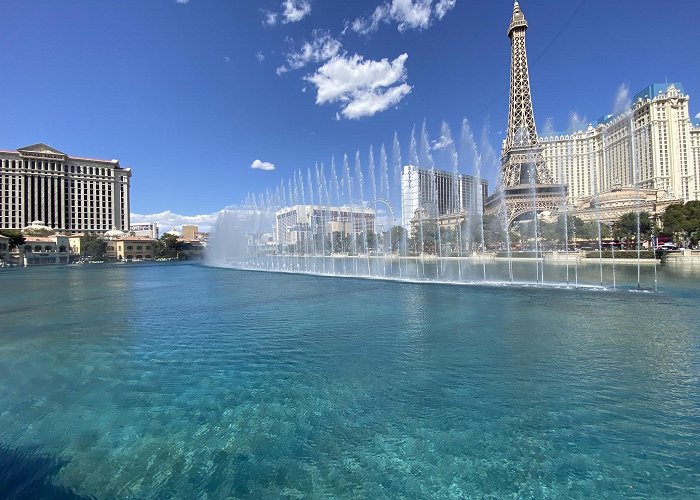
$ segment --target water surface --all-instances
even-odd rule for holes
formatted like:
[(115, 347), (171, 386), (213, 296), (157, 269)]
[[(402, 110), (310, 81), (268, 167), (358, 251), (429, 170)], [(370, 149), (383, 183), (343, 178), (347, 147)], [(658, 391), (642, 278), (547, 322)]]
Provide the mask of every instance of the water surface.
[[(397, 497), (476, 498), (530, 497), (687, 498), (700, 496), (700, 285), (684, 271), (659, 270), (660, 294), (646, 293), (417, 284), (224, 270), (190, 265), (132, 265), (20, 268), (0, 272), (0, 497), (191, 498), (255, 497), (260, 498)], [(619, 270), (618, 279), (634, 281), (636, 270)]]

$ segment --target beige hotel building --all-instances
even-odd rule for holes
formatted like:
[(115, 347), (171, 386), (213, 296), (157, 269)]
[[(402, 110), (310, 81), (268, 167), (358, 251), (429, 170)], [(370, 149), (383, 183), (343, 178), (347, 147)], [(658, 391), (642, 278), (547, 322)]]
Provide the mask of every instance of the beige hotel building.
[(10, 151), (0, 150), (0, 229), (21, 229), (36, 221), (41, 221), (50, 228), (66, 233), (87, 232), (103, 233), (114, 228), (128, 232), (130, 225), (130, 205), (129, 194), (131, 170), (120, 166), (118, 160), (103, 160), (72, 157), (47, 145), (40, 143)]
[(689, 109), (689, 98), (679, 83), (650, 85), (633, 97), (630, 110), (611, 116), (607, 116), (583, 130), (540, 138), (544, 158), (556, 182), (568, 185), (569, 204), (573, 207), (582, 201), (606, 193), (618, 192), (622, 187), (657, 191), (659, 200), (682, 202), (700, 199), (700, 124), (693, 124)]

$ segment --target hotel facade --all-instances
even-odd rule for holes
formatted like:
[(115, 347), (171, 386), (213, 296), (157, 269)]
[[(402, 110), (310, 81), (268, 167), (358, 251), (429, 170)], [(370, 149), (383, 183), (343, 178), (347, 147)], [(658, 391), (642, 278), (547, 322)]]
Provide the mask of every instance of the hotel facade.
[(0, 229), (23, 229), (35, 221), (41, 221), (51, 229), (67, 233), (88, 232), (103, 233), (114, 228), (128, 232), (130, 225), (130, 186), (131, 170), (120, 166), (118, 160), (103, 160), (72, 157), (47, 145), (41, 143), (11, 151), (0, 150)]
[(333, 207), (314, 205), (296, 205), (276, 211), (273, 232), (273, 244), (285, 246), (304, 244), (314, 238), (318, 234), (332, 235), (334, 232), (343, 235), (356, 235), (369, 232), (375, 232), (375, 210), (361, 207)]
[(411, 223), (417, 216), (441, 219), (445, 216), (479, 214), (483, 212), (483, 205), (488, 193), (488, 184), (486, 180), (469, 175), (452, 173), (440, 170), (422, 168), (411, 165), (405, 165), (401, 176), (402, 212), (402, 226), (407, 229), (411, 228)]
[(573, 207), (605, 193), (611, 193), (629, 188), (658, 191), (658, 199), (682, 203), (700, 199), (700, 124), (694, 126), (689, 111), (689, 99), (680, 83), (650, 85), (633, 97), (630, 109), (613, 116), (607, 116), (590, 125), (586, 129), (563, 134), (540, 137), (544, 158), (556, 182), (568, 185), (568, 203)]

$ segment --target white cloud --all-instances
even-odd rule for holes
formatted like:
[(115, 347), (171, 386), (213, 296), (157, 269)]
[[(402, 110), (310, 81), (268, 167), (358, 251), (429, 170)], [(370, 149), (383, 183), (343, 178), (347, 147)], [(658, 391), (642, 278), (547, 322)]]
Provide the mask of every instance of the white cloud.
[(266, 171), (270, 171), (275, 169), (275, 165), (269, 162), (265, 162), (258, 159), (257, 159), (251, 164), (250, 168), (255, 169), (263, 170)]
[(379, 61), (367, 60), (356, 54), (351, 57), (335, 55), (312, 75), (304, 78), (317, 87), (316, 104), (340, 102), (342, 106), (340, 113), (344, 118), (355, 119), (373, 115), (399, 103), (413, 88), (405, 82), (407, 76), (405, 65), (408, 55), (404, 53), (391, 62), (385, 58)]
[(364, 117), (372, 116), (377, 113), (385, 110), (397, 104), (411, 91), (412, 87), (406, 83), (390, 88), (384, 91), (379, 90), (359, 92), (345, 107), (342, 111), (342, 115), (349, 119), (358, 119)]
[(275, 26), (277, 23), (278, 13), (273, 12), (265, 10), (262, 10), (263, 17), (263, 21), (262, 22), (264, 26)]
[(150, 223), (154, 222), (158, 224), (160, 234), (162, 235), (174, 228), (180, 228), (184, 225), (198, 225), (201, 232), (206, 232), (211, 231), (212, 226), (214, 225), (218, 216), (223, 210), (215, 213), (189, 216), (175, 213), (169, 210), (158, 213), (146, 214), (130, 213), (131, 224)]
[(318, 29), (312, 32), (312, 41), (308, 42), (304, 42), (300, 50), (290, 52), (286, 54), (286, 64), (277, 68), (277, 73), (281, 74), (291, 70), (299, 69), (312, 62), (318, 63), (326, 61), (336, 55), (341, 50), (341, 43), (331, 36), (330, 32)]
[(282, 24), (294, 23), (300, 21), (305, 17), (311, 13), (311, 4), (309, 0), (283, 0), (281, 7), (282, 8), (281, 12), (273, 12), (268, 10), (262, 9), (263, 18), (262, 22), (264, 26), (276, 26), (281, 16)]
[(256, 57), (259, 62), (263, 62), (265, 58), (264, 53), (263, 55), (262, 51), (258, 51), (256, 54)]
[(409, 29), (427, 29), (432, 23), (434, 18), (441, 20), (456, 4), (456, 0), (437, 0), (433, 7), (433, 0), (385, 0), (385, 2), (376, 7), (372, 14), (368, 17), (355, 19), (350, 26), (353, 31), (365, 35), (377, 31), (380, 23), (396, 23), (399, 31), (405, 31)]
[(390, 15), (398, 24), (398, 28), (401, 32), (407, 29), (423, 29), (429, 26), (431, 19), (431, 6), (432, 0), (399, 0), (392, 0), (390, 8)]
[(700, 120), (700, 111), (699, 113), (695, 115), (695, 118)]
[(224, 60), (227, 64), (228, 63), (231, 61), (231, 58), (228, 56), (224, 56)]
[(357, 33), (364, 35), (377, 31), (381, 21), (387, 22), (388, 5), (381, 5), (377, 7), (369, 18), (357, 18), (351, 23), (350, 28)]
[(307, 0), (284, 0), (282, 4), (283, 12), (282, 10), (283, 23), (291, 23), (299, 21), (311, 13), (311, 3)]
[(436, 17), (440, 20), (446, 15), (448, 11), (455, 7), (456, 3), (456, 0), (438, 0), (435, 6), (434, 11)]
[(176, 3), (180, 4), (184, 4), (189, 3), (189, 0), (176, 0)]

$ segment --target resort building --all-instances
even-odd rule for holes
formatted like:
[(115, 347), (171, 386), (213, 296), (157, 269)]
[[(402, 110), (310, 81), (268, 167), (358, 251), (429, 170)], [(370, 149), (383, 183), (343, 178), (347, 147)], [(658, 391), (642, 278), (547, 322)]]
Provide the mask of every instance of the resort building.
[(150, 238), (131, 236), (124, 236), (117, 238), (108, 240), (107, 243), (106, 255), (108, 259), (119, 261), (146, 260), (150, 260), (154, 258), (155, 252), (155, 240)]
[(182, 225), (181, 237), (186, 240), (195, 240), (197, 237), (199, 229), (197, 225)]
[(10, 260), (9, 244), (10, 238), (2, 235), (0, 235), (0, 267), (9, 264)]
[(386, 228), (379, 229), (375, 227), (375, 210), (366, 208), (350, 207), (333, 207), (314, 205), (296, 205), (276, 211), (274, 226), (274, 243), (282, 246), (302, 244), (313, 239), (315, 235), (329, 235), (333, 233), (339, 233), (343, 235), (359, 234), (369, 232), (376, 232)]
[(568, 185), (568, 203), (575, 206), (586, 199), (606, 193), (623, 193), (619, 189), (629, 187), (660, 191), (651, 198), (686, 201), (700, 200), (700, 128), (692, 124), (688, 106), (689, 98), (680, 83), (650, 85), (634, 96), (629, 109), (615, 115), (602, 118), (585, 129), (563, 134), (541, 137), (540, 142), (546, 163), (556, 182)]
[(129, 229), (130, 205), (129, 195), (131, 170), (120, 166), (118, 160), (102, 160), (73, 157), (44, 144), (40, 143), (11, 151), (0, 150), (0, 229), (22, 229), (35, 220), (40, 220), (53, 230), (70, 233), (85, 231), (100, 233), (115, 227), (121, 229)]
[(84, 236), (83, 233), (76, 233), (69, 235), (69, 243), (70, 253), (78, 256), (82, 254), (82, 243), (81, 238)]
[(452, 173), (440, 170), (422, 168), (407, 164), (403, 169), (401, 180), (402, 219), (401, 223), (404, 228), (410, 229), (412, 220), (419, 214), (428, 218), (452, 220), (455, 215), (463, 218), (465, 214), (479, 214), (483, 212), (484, 201), (488, 194), (488, 184), (486, 180), (469, 175)]
[(26, 235), (24, 244), (17, 250), (19, 263), (25, 266), (34, 265), (68, 264), (70, 259), (70, 250), (69, 237), (64, 235), (46, 236), (48, 237)]
[(588, 196), (577, 199), (574, 204), (569, 206), (568, 213), (585, 221), (599, 221), (605, 223), (613, 223), (621, 218), (624, 214), (632, 212), (648, 212), (656, 223), (660, 223), (660, 218), (668, 206), (675, 203), (683, 204), (683, 200), (666, 197), (663, 190), (628, 187), (615, 187), (611, 190), (592, 196)]
[(131, 224), (130, 226), (129, 233), (135, 236), (139, 236), (151, 238), (155, 239), (159, 239), (159, 228), (157, 223), (138, 223), (136, 224)]
[(179, 260), (200, 260), (204, 258), (206, 246), (203, 242), (197, 239), (186, 239), (182, 238), (178, 240), (181, 242), (180, 249), (177, 256)]

